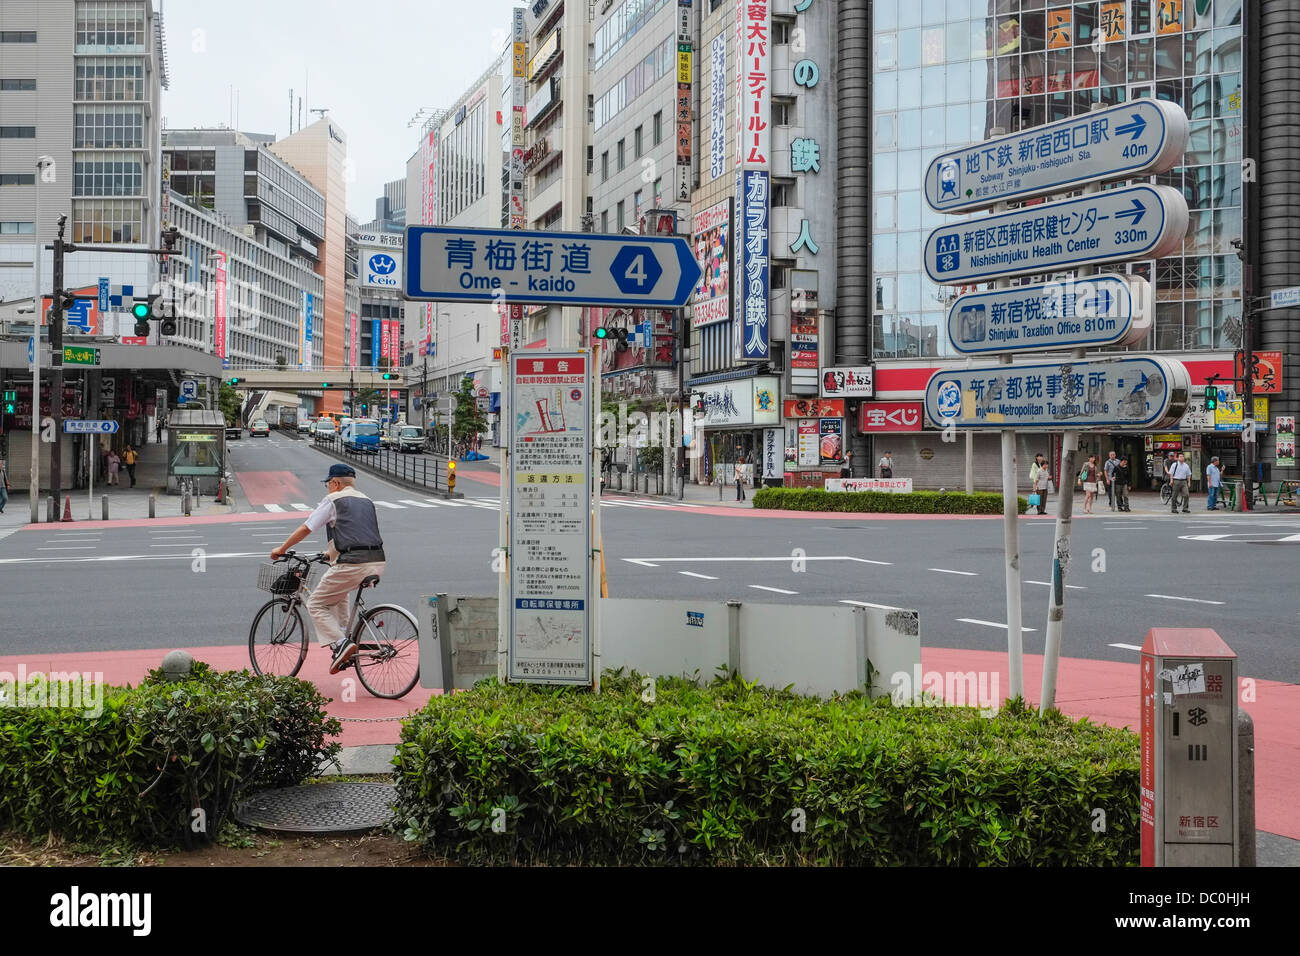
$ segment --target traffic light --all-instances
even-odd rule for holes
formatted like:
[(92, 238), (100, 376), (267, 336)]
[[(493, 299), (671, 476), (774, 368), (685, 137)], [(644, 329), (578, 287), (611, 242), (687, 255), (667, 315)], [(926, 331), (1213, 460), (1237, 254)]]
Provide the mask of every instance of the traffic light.
[(1205, 389), (1205, 406), (1207, 411), (1215, 411), (1217, 406), (1218, 389), (1213, 385), (1207, 385)]
[(233, 377), (228, 380), (228, 384), (232, 386), (237, 386), (242, 380), (238, 377)]
[(594, 337), (599, 340), (603, 341), (614, 340), (616, 351), (627, 351), (628, 347), (628, 330), (624, 328), (615, 328), (599, 327), (594, 332)]
[(447, 480), (449, 493), (455, 492), (456, 476), (456, 461), (449, 459), (447, 469)]
[(703, 417), (705, 414), (705, 404), (703, 396), (697, 395), (694, 401), (693, 410), (695, 417)]
[(382, 379), (386, 381), (391, 380), (393, 377), (392, 373), (388, 372), (384, 372), (382, 375)]
[(16, 391), (6, 389), (3, 393), (3, 402), (0, 408), (4, 414), (9, 415), (15, 414), (16, 400)]
[(369, 406), (365, 403), (361, 403), (361, 410), (362, 416), (366, 415)]
[(327, 382), (322, 382), (321, 385), (322, 388), (329, 388), (331, 383)]
[[(135, 336), (148, 336), (150, 328), (149, 323), (159, 317), (156, 310), (156, 303), (162, 293), (154, 293), (143, 299), (135, 299), (131, 310), (135, 323)], [(170, 319), (165, 319), (160, 326), (160, 333), (166, 335), (174, 335), (177, 330), (175, 322)]]

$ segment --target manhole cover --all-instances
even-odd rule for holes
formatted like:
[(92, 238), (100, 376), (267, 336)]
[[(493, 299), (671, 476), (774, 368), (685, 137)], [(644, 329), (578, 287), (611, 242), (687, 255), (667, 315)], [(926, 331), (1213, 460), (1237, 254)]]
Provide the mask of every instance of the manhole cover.
[(310, 833), (334, 833), (367, 831), (383, 827), (392, 817), (391, 805), (395, 799), (395, 786), (378, 783), (322, 783), (262, 791), (236, 807), (235, 817), (241, 824), (267, 830)]

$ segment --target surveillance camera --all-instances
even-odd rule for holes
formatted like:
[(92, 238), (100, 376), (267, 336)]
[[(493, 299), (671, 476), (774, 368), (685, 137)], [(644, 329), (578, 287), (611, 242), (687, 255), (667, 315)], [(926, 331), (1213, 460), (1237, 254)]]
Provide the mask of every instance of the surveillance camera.
[(1230, 245), (1237, 249), (1241, 249), (1243, 246), (1243, 240), (1239, 237), (1230, 240)]

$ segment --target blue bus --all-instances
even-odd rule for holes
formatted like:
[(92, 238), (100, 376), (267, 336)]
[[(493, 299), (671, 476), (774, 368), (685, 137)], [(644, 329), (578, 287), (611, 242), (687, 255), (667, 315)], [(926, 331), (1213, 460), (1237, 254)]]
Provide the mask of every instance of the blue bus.
[(340, 431), (340, 437), (344, 446), (347, 450), (356, 452), (377, 453), (379, 448), (380, 425), (375, 419), (353, 419), (344, 424)]

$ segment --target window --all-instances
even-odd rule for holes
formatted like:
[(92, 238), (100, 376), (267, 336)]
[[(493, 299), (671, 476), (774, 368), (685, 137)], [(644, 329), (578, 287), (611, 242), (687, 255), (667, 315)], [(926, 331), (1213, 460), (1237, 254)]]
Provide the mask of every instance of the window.
[(108, 52), (144, 52), (146, 41), (146, 13), (144, 0), (129, 0), (129, 2), (83, 2), (77, 4), (75, 41), (78, 52), (84, 52), (84, 48), (92, 47), (109, 48)]
[(771, 204), (773, 208), (793, 206), (796, 204), (796, 197), (795, 184), (791, 182), (773, 182), (771, 192)]
[(597, 99), (594, 114), (594, 129), (599, 130), (623, 109), (660, 79), (676, 68), (676, 36), (670, 37), (656, 48)]
[(772, 43), (778, 45), (782, 45), (790, 43), (791, 35), (794, 24), (789, 20), (781, 18), (773, 17), (771, 22), (772, 38)]
[[(73, 196), (135, 197), (143, 194), (142, 162), (139, 157), (106, 153), (80, 153), (75, 157)], [(204, 184), (199, 177), (177, 175), (172, 178), (172, 189), (179, 193), (201, 199), (213, 197), (214, 184), (210, 178)]]
[(29, 126), (0, 126), (0, 138), (35, 138), (35, 127)]
[(636, 190), (634, 197), (634, 203), (635, 215), (639, 216), (643, 210), (643, 190)]
[(794, 125), (793, 121), (795, 111), (793, 102), (787, 101), (773, 100), (771, 105), (772, 117), (772, 124), (776, 126), (787, 126)]
[(643, 153), (643, 126), (638, 126), (634, 131), (634, 158), (640, 158)]
[(86, 57), (77, 59), (75, 67), (74, 99), (78, 100), (105, 101), (119, 100), (140, 101), (145, 99), (144, 62), (142, 58), (130, 58)]
[(105, 199), (73, 200), (72, 233), (74, 242), (99, 242), (132, 243), (139, 241), (142, 235), (142, 202), (137, 200)]
[(15, 173), (13, 174), (0, 174), (0, 186), (11, 185), (35, 185), (35, 173)]
[(655, 208), (664, 208), (663, 193), (662, 184), (663, 186), (663, 180), (661, 176), (654, 181), (654, 202)]
[(662, 125), (663, 111), (657, 111), (653, 117), (652, 134), (654, 146), (658, 146), (662, 141)]
[(621, 232), (625, 225), (625, 217), (624, 202), (619, 200), (616, 207), (616, 230)]
[(103, 148), (140, 148), (144, 146), (144, 134), (143, 113), (140, 107), (100, 106), (79, 106), (75, 108), (74, 125), (74, 148), (92, 147)]
[(35, 31), (0, 31), (0, 43), (37, 43), (37, 35)]
[(609, 151), (603, 151), (601, 159), (602, 182), (607, 181), (609, 177)]
[(30, 235), (34, 234), (34, 224), (31, 222), (13, 221), (0, 221), (0, 235)]
[(27, 91), (36, 89), (36, 80), (33, 78), (5, 78), (0, 80), (0, 91)]
[(616, 150), (617, 160), (617, 170), (622, 171), (625, 167), (625, 141), (620, 139), (617, 144)]
[(601, 233), (609, 233), (609, 214), (607, 209), (601, 212)]

